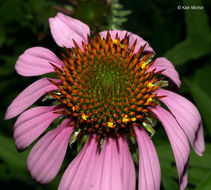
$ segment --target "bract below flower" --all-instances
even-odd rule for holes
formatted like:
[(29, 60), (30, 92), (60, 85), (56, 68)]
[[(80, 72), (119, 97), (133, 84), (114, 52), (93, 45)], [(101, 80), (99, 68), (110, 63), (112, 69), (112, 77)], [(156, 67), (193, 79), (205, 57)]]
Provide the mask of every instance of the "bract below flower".
[[(188, 139), (197, 154), (201, 156), (204, 150), (204, 141), (201, 117), (196, 107), (189, 101), (180, 95), (168, 90), (168, 81), (174, 82), (178, 88), (181, 83), (177, 72), (172, 64), (164, 57), (154, 59), (155, 54), (153, 50), (145, 40), (130, 32), (123, 30), (104, 31), (94, 36), (90, 36), (90, 28), (85, 24), (58, 12), (57, 17), (49, 19), (51, 32), (57, 44), (65, 49), (60, 60), (52, 51), (42, 47), (34, 47), (27, 50), (19, 57), (15, 67), (19, 74), (25, 76), (36, 76), (51, 72), (55, 72), (59, 76), (55, 79), (43, 78), (33, 83), (17, 96), (7, 110), (5, 119), (10, 119), (20, 114), (14, 126), (14, 137), (17, 150), (23, 150), (33, 143), (49, 126), (55, 119), (60, 118), (60, 125), (45, 134), (33, 147), (26, 162), (32, 178), (41, 183), (49, 183), (57, 174), (63, 161), (71, 136), (76, 132), (82, 135), (88, 136), (86, 143), (80, 152), (66, 170), (62, 178), (58, 189), (63, 190), (135, 190), (136, 182), (135, 167), (129, 150), (127, 141), (131, 138), (136, 138), (139, 150), (139, 181), (138, 186), (139, 190), (159, 190), (161, 178), (160, 166), (156, 151), (149, 133), (154, 134), (154, 120), (160, 120), (166, 132), (172, 147), (178, 172), (180, 190), (186, 189), (187, 183), (187, 167), (190, 151)], [(54, 100), (54, 105), (36, 107), (25, 110), (44, 95)], [(168, 110), (163, 108), (164, 103)]]

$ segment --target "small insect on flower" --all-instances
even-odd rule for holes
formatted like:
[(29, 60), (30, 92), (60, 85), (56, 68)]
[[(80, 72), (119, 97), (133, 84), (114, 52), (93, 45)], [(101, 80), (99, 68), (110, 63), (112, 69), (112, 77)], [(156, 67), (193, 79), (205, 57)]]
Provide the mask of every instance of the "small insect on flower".
[[(32, 148), (27, 160), (27, 166), (32, 178), (41, 183), (48, 183), (55, 178), (63, 161), (69, 144), (82, 139), (76, 137), (81, 136), (87, 137), (85, 145), (64, 173), (58, 188), (60, 190), (136, 190), (136, 177), (134, 163), (128, 147), (128, 140), (136, 138), (139, 151), (139, 179), (138, 186), (139, 190), (159, 190), (161, 178), (160, 166), (157, 154), (151, 138), (155, 134), (154, 121), (160, 121), (166, 132), (173, 150), (179, 177), (178, 183), (181, 190), (184, 190), (187, 185), (187, 167), (190, 151), (188, 139), (197, 154), (201, 156), (204, 150), (204, 141), (201, 117), (197, 109), (190, 101), (168, 89), (168, 82), (173, 82), (179, 88), (181, 84), (179, 76), (173, 65), (164, 57), (155, 58), (155, 53), (148, 43), (140, 37), (130, 32), (117, 30), (105, 31), (90, 36), (90, 30), (88, 26), (80, 21), (58, 13), (56, 17), (49, 19), (52, 36), (58, 45), (63, 48), (60, 59), (51, 51), (42, 47), (34, 47), (27, 50), (19, 57), (15, 66), (17, 72), (23, 76), (37, 76), (53, 72), (58, 76), (54, 79), (43, 78), (36, 81), (19, 94), (7, 109), (5, 119), (10, 119), (19, 115), (14, 126), (14, 137), (17, 150), (24, 150), (43, 134), (53, 121), (58, 118), (59, 123), (57, 127), (44, 134)], [(53, 105), (35, 107), (28, 109), (33, 103), (43, 96), (47, 99), (53, 100)]]

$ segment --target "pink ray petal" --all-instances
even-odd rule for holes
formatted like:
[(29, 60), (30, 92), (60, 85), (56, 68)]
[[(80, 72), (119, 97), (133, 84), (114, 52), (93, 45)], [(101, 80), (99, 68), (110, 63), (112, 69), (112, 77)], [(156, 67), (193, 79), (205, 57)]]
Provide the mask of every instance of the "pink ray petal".
[(60, 126), (44, 135), (35, 145), (30, 152), (30, 153), (27, 160), (27, 166), (33, 179), (37, 180), (36, 181), (44, 184), (49, 182), (54, 179), (58, 172), (64, 159), (68, 145), (69, 140), (70, 136), (74, 129), (75, 128), (71, 127), (70, 119), (66, 119)]
[(162, 73), (162, 75), (164, 75), (171, 79), (179, 88), (181, 86), (181, 82), (179, 76), (179, 75), (172, 63), (170, 61), (163, 57), (158, 57), (160, 58), (157, 58), (153, 64), (148, 70), (148, 72), (153, 71), (151, 70), (156, 69), (155, 72), (160, 72), (158, 71), (165, 70)]
[(131, 47), (135, 41), (136, 39), (137, 41), (136, 46), (134, 52), (135, 53), (137, 53), (140, 47), (144, 46), (146, 43), (145, 49), (144, 47), (144, 52), (153, 52), (151, 53), (155, 54), (154, 50), (152, 48), (147, 41), (146, 41), (142, 38), (135, 34), (131, 33), (129, 36), (129, 47)]
[(76, 41), (80, 48), (81, 46), (82, 48), (82, 42), (83, 40), (86, 44), (87, 42), (87, 35), (91, 34), (90, 33), (90, 30), (88, 26), (82, 22), (78, 20), (64, 15), (65, 14), (59, 13), (58, 13), (56, 17), (52, 18), (49, 19), (51, 33), (55, 41), (59, 46), (64, 47), (71, 48), (75, 46), (73, 42), (73, 38)]
[(95, 170), (93, 171), (92, 180), (91, 179), (92, 185), (92, 190), (123, 190), (122, 174), (119, 155), (118, 152), (116, 141), (116, 139), (111, 137), (105, 137), (103, 147), (98, 160), (97, 159)]
[[(17, 116), (18, 115), (28, 108), (30, 106), (42, 96), (47, 92), (49, 92), (57, 89), (57, 87), (50, 82), (49, 81), (47, 78), (42, 78), (44, 79), (37, 80), (37, 81), (33, 83), (20, 93), (13, 101), (8, 108), (6, 112), (5, 119), (10, 119)], [(51, 79), (55, 81), (55, 82), (59, 82), (61, 80), (57, 80)]]
[(32, 108), (26, 111), (19, 116), (14, 126), (14, 136), (15, 142), (17, 149), (21, 151), (27, 147), (42, 134), (55, 119), (61, 115), (61, 114), (55, 113), (53, 112), (58, 111), (62, 110), (56, 106), (49, 106), (43, 107), (45, 106), (41, 107), (38, 107)]
[(190, 151), (189, 144), (187, 138), (185, 134), (173, 116), (166, 110), (160, 106), (156, 106), (156, 108), (151, 108), (151, 110), (158, 118), (161, 122), (166, 132), (170, 142), (174, 155), (176, 162), (178, 173), (179, 178), (180, 190), (184, 190), (187, 185), (187, 166), (189, 158)]
[(152, 141), (149, 136), (142, 127), (134, 127), (134, 129), (139, 148), (139, 190), (160, 190), (160, 186), (161, 176), (160, 166), (157, 154), (154, 146)]
[(123, 136), (121, 136), (121, 137), (117, 139), (118, 150), (119, 150), (120, 165), (122, 172), (121, 171), (122, 175), (123, 190), (135, 190), (136, 184), (136, 176), (134, 163), (128, 148), (127, 142), (125, 137)]
[(205, 149), (202, 121), (199, 111), (197, 109), (190, 101), (183, 97), (173, 92), (167, 90), (161, 89), (155, 91), (155, 93), (162, 96), (164, 95), (167, 97), (161, 98), (161, 100), (169, 109), (176, 119), (182, 129), (183, 129), (191, 144), (196, 153), (201, 156)]
[(70, 164), (63, 175), (58, 190), (91, 190), (91, 177), (94, 171), (94, 168), (96, 164), (96, 162), (99, 157), (99, 144), (96, 140), (96, 136), (94, 135), (90, 135), (86, 143), (81, 151), (77, 156)]
[(63, 63), (53, 52), (46, 48), (40, 47), (33, 47), (29, 49), (28, 49), (20, 56), (19, 57), (16, 63), (15, 68), (18, 74), (22, 75), (23, 76), (36, 76), (52, 72), (55, 72), (54, 69), (50, 63), (54, 64), (55, 65), (60, 68), (63, 66)]
[[(120, 41), (124, 39), (125, 35), (128, 34), (128, 35), (131, 34), (131, 33), (125, 30), (109, 30), (110, 35), (113, 41), (115, 38), (116, 34), (118, 34), (118, 36), (120, 39)], [(107, 32), (109, 31), (103, 31), (99, 33), (101, 34), (100, 35), (104, 37), (106, 40)]]
[[(132, 33), (125, 30), (113, 30), (109, 31), (110, 34), (113, 41), (115, 38), (116, 34), (118, 34), (118, 36), (120, 39), (120, 41), (124, 39), (125, 35), (127, 34), (129, 38), (129, 49), (132, 46), (135, 41), (136, 40), (137, 40), (136, 49), (135, 47), (134, 53), (137, 53), (140, 47), (145, 45), (146, 43), (146, 46), (144, 50), (146, 52), (153, 52), (154, 54), (154, 50), (150, 47), (148, 42), (147, 42), (142, 38), (137, 35)], [(104, 31), (99, 33), (104, 37), (105, 38), (106, 38), (107, 32), (108, 31)]]

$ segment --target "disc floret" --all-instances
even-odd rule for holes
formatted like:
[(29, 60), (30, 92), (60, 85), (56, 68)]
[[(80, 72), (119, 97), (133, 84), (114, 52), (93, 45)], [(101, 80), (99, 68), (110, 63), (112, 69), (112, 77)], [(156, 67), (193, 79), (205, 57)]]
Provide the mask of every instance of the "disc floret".
[(134, 53), (137, 41), (135, 41), (130, 48), (127, 33), (121, 42), (117, 34), (113, 41), (108, 31), (106, 39), (97, 34), (91, 39), (88, 35), (88, 45), (82, 43), (82, 50), (74, 40), (75, 47), (71, 49), (65, 48), (65, 54), (62, 54), (64, 66), (60, 69), (53, 65), (54, 69), (62, 82), (58, 83), (51, 81), (59, 90), (49, 93), (56, 99), (66, 107), (64, 113), (66, 117), (74, 117), (78, 124), (77, 127), (89, 132), (95, 132), (100, 135), (113, 134), (118, 134), (133, 131), (133, 126), (139, 123), (143, 123), (149, 115), (149, 106), (153, 107), (159, 102), (159, 98), (153, 91), (160, 87), (161, 78), (158, 75), (162, 72), (148, 71), (148, 70), (155, 60), (152, 53), (144, 53), (144, 47), (139, 47), (137, 53)]

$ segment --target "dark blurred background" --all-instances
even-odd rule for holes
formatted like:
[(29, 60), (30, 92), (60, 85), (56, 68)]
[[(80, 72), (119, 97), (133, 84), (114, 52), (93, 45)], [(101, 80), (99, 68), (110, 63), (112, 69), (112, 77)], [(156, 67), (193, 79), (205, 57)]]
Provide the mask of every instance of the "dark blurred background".
[[(51, 36), (48, 23), (48, 18), (55, 16), (58, 11), (79, 19), (85, 22), (94, 30), (98, 31), (117, 28), (127, 30), (137, 34), (149, 42), (155, 51), (158, 57), (165, 56), (174, 64), (180, 75), (182, 82), (180, 93), (194, 103), (199, 109), (203, 119), (206, 144), (206, 150), (203, 157), (197, 157), (193, 151), (191, 153), (189, 167), (189, 181), (188, 190), (211, 190), (211, 53), (211, 0), (205, 0), (108, 0), (48, 0), (1, 0), (0, 6), (0, 102), (0, 180), (0, 189), (24, 189), (37, 190), (46, 189), (53, 190), (57, 188), (63, 172), (77, 151), (73, 149), (69, 150), (59, 174), (53, 182), (45, 186), (36, 183), (31, 179), (26, 167), (26, 160), (29, 150), (19, 153), (15, 148), (13, 140), (13, 126), (15, 119), (4, 121), (4, 117), (6, 109), (14, 98), (26, 87), (39, 77), (31, 77), (29, 78), (20, 76), (15, 72), (14, 67), (16, 61), (19, 55), (32, 46), (41, 46), (49, 48), (59, 56), (60, 48), (56, 45)], [(178, 190), (176, 166), (170, 146), (164, 131), (160, 127), (153, 139), (160, 159), (162, 172), (162, 190)], [(195, 5), (201, 6), (203, 10), (180, 10), (178, 6), (184, 5), (188, 6)]]

